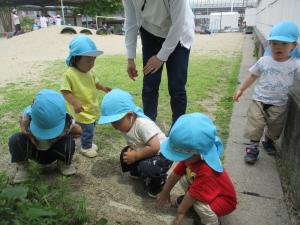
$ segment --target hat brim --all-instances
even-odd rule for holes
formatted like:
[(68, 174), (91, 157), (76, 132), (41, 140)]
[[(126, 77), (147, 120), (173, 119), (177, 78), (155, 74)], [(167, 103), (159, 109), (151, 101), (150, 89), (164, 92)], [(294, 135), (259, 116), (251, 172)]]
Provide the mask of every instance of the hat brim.
[(120, 113), (122, 114), (118, 114), (109, 116), (101, 116), (98, 121), (98, 124), (105, 124), (115, 122), (122, 119), (127, 113)]
[(163, 156), (169, 160), (177, 162), (185, 160), (191, 157), (194, 154), (183, 153), (175, 151), (172, 147), (171, 147), (169, 138), (167, 138), (161, 143), (160, 147), (160, 151), (163, 155)]
[(92, 51), (81, 53), (78, 55), (71, 55), (70, 53), (66, 59), (66, 63), (69, 67), (70, 66), (70, 62), (72, 57), (75, 56), (87, 56), (96, 57), (103, 54), (105, 52), (101, 51), (97, 50), (98, 51)]
[(291, 43), (296, 42), (298, 41), (293, 39), (294, 38), (290, 38), (283, 36), (271, 36), (273, 37), (269, 37), (268, 40), (271, 41), (279, 41)]
[(89, 56), (96, 57), (103, 54), (103, 51), (98, 50), (96, 51), (92, 51), (81, 53), (80, 52), (80, 56)]
[(37, 126), (34, 122), (34, 121), (31, 120), (30, 125), (30, 129), (32, 133), (37, 139), (42, 140), (47, 140), (55, 138), (59, 136), (63, 131), (65, 127), (65, 120), (62, 122), (57, 126), (53, 128), (49, 129), (42, 129)]
[(212, 148), (210, 150), (203, 153), (202, 154), (204, 160), (211, 168), (217, 172), (223, 172), (223, 167), (221, 163), (218, 151), (217, 146), (214, 144)]

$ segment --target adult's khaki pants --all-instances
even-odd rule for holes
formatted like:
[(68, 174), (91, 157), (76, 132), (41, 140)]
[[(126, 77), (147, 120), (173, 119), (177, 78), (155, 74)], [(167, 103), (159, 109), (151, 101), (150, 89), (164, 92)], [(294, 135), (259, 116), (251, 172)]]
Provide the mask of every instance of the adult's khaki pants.
[[(194, 209), (201, 219), (201, 223), (208, 225), (219, 225), (218, 219), (217, 215), (213, 212), (209, 205), (201, 202), (199, 201), (195, 201), (193, 205), (193, 207)], [(186, 176), (184, 176), (180, 179), (180, 183), (184, 190), (186, 192), (190, 184)]]
[(273, 140), (277, 140), (279, 137), (282, 131), (286, 117), (287, 109), (287, 105), (279, 106), (272, 106), (268, 108), (264, 109), (264, 104), (258, 101), (253, 100), (250, 104), (247, 115), (247, 121), (245, 129), (244, 137), (248, 139), (256, 141), (260, 141), (265, 131), (265, 136)]

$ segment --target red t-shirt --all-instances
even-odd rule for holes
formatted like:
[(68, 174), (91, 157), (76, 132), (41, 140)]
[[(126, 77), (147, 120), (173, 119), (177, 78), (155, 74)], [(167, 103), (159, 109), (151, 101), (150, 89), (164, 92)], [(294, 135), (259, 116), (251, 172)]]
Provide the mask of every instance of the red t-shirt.
[(205, 162), (201, 160), (195, 163), (188, 168), (183, 161), (177, 164), (174, 170), (174, 173), (181, 176), (187, 174), (188, 177), (191, 184), (188, 189), (188, 193), (189, 193), (191, 197), (197, 200), (210, 205), (211, 209), (219, 216), (223, 216), (229, 214), (235, 209), (237, 204), (236, 193), (232, 183), (226, 171), (225, 170), (221, 173), (215, 171), (210, 168)]

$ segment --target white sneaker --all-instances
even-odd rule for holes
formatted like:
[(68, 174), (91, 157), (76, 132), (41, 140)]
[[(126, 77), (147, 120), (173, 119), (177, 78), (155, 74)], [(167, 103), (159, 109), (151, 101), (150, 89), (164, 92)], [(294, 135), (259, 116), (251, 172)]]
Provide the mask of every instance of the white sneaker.
[(57, 166), (62, 175), (67, 176), (68, 176), (72, 175), (76, 173), (76, 169), (74, 165), (73, 164), (67, 165), (62, 161), (61, 160), (57, 160)]
[(13, 180), (14, 185), (15, 184), (18, 184), (23, 182), (27, 179), (28, 173), (27, 173), (25, 165), (17, 165), (17, 171)]
[(98, 149), (97, 145), (93, 144), (92, 143), (92, 147), (87, 149), (85, 149), (81, 148), (80, 151), (81, 154), (89, 158), (92, 158), (97, 156), (98, 155), (97, 151)]

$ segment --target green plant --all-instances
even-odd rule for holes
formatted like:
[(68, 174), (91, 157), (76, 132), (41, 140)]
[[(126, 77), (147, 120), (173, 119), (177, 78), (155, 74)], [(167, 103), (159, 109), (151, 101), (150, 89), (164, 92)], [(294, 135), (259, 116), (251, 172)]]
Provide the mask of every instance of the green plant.
[(29, 31), (32, 29), (32, 26), (34, 22), (34, 19), (33, 18), (29, 16), (26, 16), (22, 18), (20, 23), (21, 25), (22, 30)]

